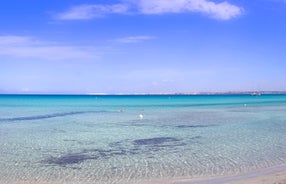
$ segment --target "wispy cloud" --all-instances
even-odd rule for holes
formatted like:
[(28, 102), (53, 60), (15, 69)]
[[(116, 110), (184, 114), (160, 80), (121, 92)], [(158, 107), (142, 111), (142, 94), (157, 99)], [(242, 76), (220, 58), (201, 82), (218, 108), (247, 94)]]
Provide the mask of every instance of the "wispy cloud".
[(127, 37), (124, 37), (113, 40), (113, 41), (123, 43), (136, 43), (145, 41), (155, 39), (155, 37), (147, 36), (131, 36)]
[(81, 5), (73, 7), (65, 12), (57, 14), (56, 17), (57, 19), (64, 20), (75, 20), (86, 19), (90, 19), (98, 17), (101, 17), (107, 14), (112, 14), (125, 13), (127, 12), (129, 7), (125, 4), (105, 5), (98, 5), (94, 4), (90, 5), (85, 4), (87, 5)]
[(141, 13), (148, 14), (152, 14), (175, 13), (199, 12), (210, 16), (217, 19), (223, 20), (227, 20), (238, 16), (242, 14), (242, 8), (239, 7), (235, 5), (229, 3), (225, 1), (220, 3), (216, 3), (211, 1), (205, 0), (169, 0), (171, 1), (163, 0), (139, 0), (139, 9)]
[(14, 57), (34, 58), (50, 60), (54, 60), (77, 59), (92, 59), (98, 57), (94, 53), (95, 49), (91, 47), (82, 47), (66, 46), (58, 45), (54, 43), (44, 42), (30, 37), (20, 36), (0, 36), (0, 55)]
[(8, 45), (19, 45), (29, 43), (33, 42), (32, 41), (30, 37), (16, 36), (0, 36), (0, 46), (5, 45), (3, 46)]
[(179, 13), (187, 13), (196, 12), (201, 13), (216, 19), (223, 20), (228, 20), (240, 16), (243, 12), (243, 8), (240, 7), (225, 1), (218, 3), (213, 1), (205, 0), (121, 0), (120, 3), (112, 5), (100, 5), (96, 4), (82, 5), (76, 6), (64, 12), (60, 13), (55, 16), (57, 19), (64, 20), (69, 20), (90, 19), (104, 16), (108, 14), (131, 14), (136, 13), (148, 15), (152, 14)]

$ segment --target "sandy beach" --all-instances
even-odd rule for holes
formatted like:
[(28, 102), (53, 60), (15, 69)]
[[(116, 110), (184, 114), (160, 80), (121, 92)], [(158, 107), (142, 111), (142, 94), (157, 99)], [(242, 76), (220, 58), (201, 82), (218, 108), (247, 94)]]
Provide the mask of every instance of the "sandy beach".
[[(282, 170), (285, 169), (286, 165), (283, 166), (281, 166), (273, 168), (269, 168), (261, 170), (233, 176), (226, 176), (216, 177), (191, 179), (185, 179), (173, 181), (164, 180), (150, 181), (135, 183), (140, 184), (286, 184), (286, 170)], [(21, 181), (22, 180), (15, 181), (9, 180), (11, 181), (2, 181), (0, 180), (1, 183), (12, 184), (32, 184), (30, 183), (37, 184), (50, 184), (54, 183), (58, 184), (67, 183), (68, 182), (54, 180), (55, 181), (47, 181), (35, 180), (31, 179), (33, 180), (29, 180)], [(75, 183), (79, 184), (82, 182), (78, 181), (74, 182), (70, 181), (67, 181), (71, 184)], [(99, 183), (96, 181), (92, 182), (90, 183)]]
[(230, 182), (229, 184), (261, 184), (286, 184), (286, 171), (282, 171), (284, 172), (280, 172), (267, 175), (251, 178), (246, 179), (238, 181)]
[(276, 167), (268, 168), (251, 172), (237, 175), (230, 176), (226, 176), (210, 178), (200, 179), (184, 180), (172, 182), (172, 184), (286, 184), (286, 165), (282, 165)]

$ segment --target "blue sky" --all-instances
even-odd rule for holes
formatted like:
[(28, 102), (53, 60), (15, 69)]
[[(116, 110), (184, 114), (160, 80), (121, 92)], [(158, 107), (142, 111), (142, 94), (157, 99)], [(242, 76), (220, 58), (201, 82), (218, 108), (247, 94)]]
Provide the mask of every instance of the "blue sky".
[(268, 90), (286, 90), (286, 0), (231, 0), (227, 1), (213, 0), (60, 0), (10, 0), (1, 2), (0, 15), (0, 93), (145, 93), (178, 92), (227, 91)]

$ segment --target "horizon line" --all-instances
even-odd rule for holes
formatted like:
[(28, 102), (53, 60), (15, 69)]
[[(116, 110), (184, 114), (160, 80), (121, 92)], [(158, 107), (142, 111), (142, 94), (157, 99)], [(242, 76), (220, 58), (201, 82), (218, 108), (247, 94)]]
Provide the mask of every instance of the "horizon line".
[(286, 94), (286, 90), (280, 90), (270, 91), (266, 90), (268, 91), (224, 91), (220, 92), (216, 91), (202, 92), (172, 92), (148, 93), (0, 93), (0, 95), (68, 95), (74, 95), (85, 96), (83, 95), (90, 96), (110, 96), (114, 95), (118, 96), (131, 95), (147, 95), (145, 96), (152, 95), (197, 95), (233, 95), (246, 94), (244, 95), (250, 94), (257, 93), (257, 92), (261, 94)]

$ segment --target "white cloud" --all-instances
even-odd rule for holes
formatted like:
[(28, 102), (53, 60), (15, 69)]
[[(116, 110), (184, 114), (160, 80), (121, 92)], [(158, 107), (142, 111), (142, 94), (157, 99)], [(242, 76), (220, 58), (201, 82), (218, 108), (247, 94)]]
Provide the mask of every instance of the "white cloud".
[(236, 17), (242, 14), (242, 8), (239, 7), (231, 4), (225, 1), (220, 3), (216, 3), (211, 1), (203, 0), (174, 0), (170, 1), (164, 0), (138, 0), (139, 4), (140, 12), (144, 14), (152, 14), (175, 13), (198, 12), (199, 12), (210, 16), (217, 19), (226, 20)]
[(114, 41), (122, 43), (136, 43), (148, 40), (154, 39), (154, 37), (148, 36), (129, 36), (131, 37), (126, 37), (115, 39)]
[(69, 20), (90, 19), (103, 16), (109, 14), (130, 14), (134, 13), (147, 14), (145, 15), (152, 14), (179, 13), (197, 12), (204, 14), (216, 19), (223, 20), (228, 20), (240, 16), (243, 12), (242, 8), (224, 1), (219, 3), (208, 0), (121, 0), (122, 3), (111, 5), (100, 5), (96, 4), (84, 5), (75, 6), (67, 11), (56, 15), (56, 18), (62, 20)]
[(26, 44), (32, 42), (31, 38), (30, 37), (16, 36), (0, 36), (0, 46), (5, 45), (3, 46), (8, 45), (17, 45)]
[(76, 6), (72, 8), (65, 12), (61, 13), (57, 15), (56, 16), (57, 19), (64, 20), (91, 19), (97, 17), (101, 17), (107, 14), (122, 13), (123, 13), (127, 12), (128, 8), (128, 6), (124, 4), (106, 5), (99, 5), (93, 4), (95, 5), (84, 5)]
[(20, 36), (0, 36), (0, 55), (5, 56), (27, 58), (34, 58), (52, 60), (78, 59), (90, 59), (98, 57), (94, 53), (95, 48), (86, 47), (63, 46), (37, 40), (30, 37)]

